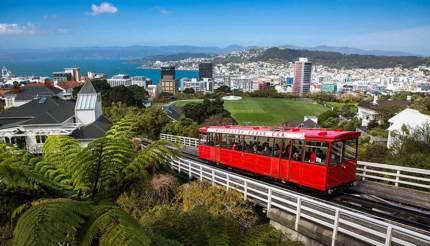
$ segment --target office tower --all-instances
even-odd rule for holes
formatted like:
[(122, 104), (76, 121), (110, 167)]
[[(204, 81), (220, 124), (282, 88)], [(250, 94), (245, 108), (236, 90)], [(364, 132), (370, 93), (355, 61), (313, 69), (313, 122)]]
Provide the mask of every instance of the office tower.
[(162, 67), (160, 72), (161, 72), (160, 86), (161, 92), (169, 93), (174, 95), (177, 91), (177, 88), (175, 68), (174, 66), (170, 66), (166, 67)]
[(52, 75), (53, 80), (58, 82), (71, 81), (72, 81), (72, 75), (70, 73), (60, 72), (53, 72)]
[(292, 89), (293, 93), (297, 95), (302, 96), (305, 94), (310, 92), (311, 77), (312, 63), (307, 60), (309, 59), (305, 58), (299, 58), (299, 61), (296, 61), (295, 64), (294, 80)]
[(165, 67), (161, 67), (161, 79), (171, 79), (175, 80), (176, 78), (175, 66), (167, 66)]
[(66, 73), (70, 73), (72, 77), (71, 79), (74, 81), (80, 81), (81, 79), (80, 68), (65, 68), (64, 71)]
[(213, 77), (213, 64), (209, 62), (204, 62), (206, 63), (200, 63), (199, 66), (199, 80), (203, 80), (203, 78), (207, 78), (212, 79)]

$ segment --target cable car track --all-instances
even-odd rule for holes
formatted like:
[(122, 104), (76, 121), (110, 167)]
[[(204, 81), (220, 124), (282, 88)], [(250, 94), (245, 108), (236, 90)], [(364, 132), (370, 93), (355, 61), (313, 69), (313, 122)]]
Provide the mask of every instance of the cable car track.
[(232, 172), (258, 180), (278, 187), (287, 189), (290, 191), (299, 193), (304, 196), (312, 197), (314, 199), (324, 200), (327, 203), (331, 203), (335, 206), (339, 206), (362, 213), (369, 214), (380, 220), (395, 222), (399, 224), (408, 226), (426, 231), (430, 231), (430, 211), (426, 211), (418, 209), (407, 209), (403, 206), (390, 204), (374, 198), (373, 199), (364, 197), (366, 194), (348, 193), (347, 191), (337, 192), (331, 195), (324, 194), (310, 189), (292, 184), (280, 182), (264, 176), (254, 174), (238, 169), (218, 164), (198, 158), (195, 154), (187, 152), (183, 152), (186, 158), (218, 168)]

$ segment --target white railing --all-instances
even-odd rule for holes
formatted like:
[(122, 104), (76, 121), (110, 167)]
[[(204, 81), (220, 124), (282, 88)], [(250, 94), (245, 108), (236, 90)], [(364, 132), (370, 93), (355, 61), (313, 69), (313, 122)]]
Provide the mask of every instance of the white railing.
[(189, 159), (179, 158), (170, 163), (173, 169), (185, 174), (192, 178), (209, 181), (214, 185), (224, 186), (228, 189), (236, 190), (244, 195), (244, 199), (253, 201), (267, 208), (267, 212), (271, 208), (277, 208), (281, 210), (296, 215), (295, 228), (297, 230), (301, 219), (305, 219), (330, 229), (332, 230), (332, 245), (335, 245), (337, 234), (342, 233), (351, 237), (373, 245), (430, 245), (430, 235), (377, 219), (365, 214), (337, 207), (278, 187), (269, 185), (255, 180), (197, 162)]
[(422, 190), (430, 191), (430, 170), (424, 169), (413, 168), (401, 166), (374, 163), (359, 161), (357, 168), (357, 176), (361, 177), (363, 180), (367, 180), (377, 182), (382, 182), (396, 186), (396, 187), (403, 186), (410, 188), (418, 188)]
[(163, 139), (168, 140), (173, 142), (182, 144), (186, 146), (197, 147), (200, 139), (187, 137), (167, 134), (160, 134), (160, 139)]
[[(430, 191), (430, 170), (426, 169), (420, 169), (400, 166), (358, 161), (357, 176), (363, 178), (361, 179), (376, 182), (380, 182), (398, 187), (402, 186), (426, 191)], [(178, 142), (186, 146), (197, 147), (200, 139), (165, 134), (161, 134), (160, 138), (169, 140), (174, 142)]]

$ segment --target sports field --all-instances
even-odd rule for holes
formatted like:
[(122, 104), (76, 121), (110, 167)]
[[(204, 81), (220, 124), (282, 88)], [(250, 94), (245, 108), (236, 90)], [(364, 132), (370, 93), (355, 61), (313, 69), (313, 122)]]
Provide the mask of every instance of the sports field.
[(254, 98), (246, 97), (238, 101), (225, 101), (224, 106), (240, 124), (255, 125), (267, 125), (278, 126), (288, 120), (303, 121), (305, 115), (318, 115), (328, 109), (319, 104), (301, 100), (269, 98)]
[[(318, 115), (328, 109), (319, 104), (303, 100), (268, 98), (256, 98), (246, 97), (238, 101), (224, 101), (224, 106), (241, 125), (267, 125), (278, 126), (288, 120), (303, 121), (304, 115)], [(201, 102), (201, 99), (192, 99), (188, 100), (179, 100), (174, 103), (176, 106), (181, 107), (190, 102)]]

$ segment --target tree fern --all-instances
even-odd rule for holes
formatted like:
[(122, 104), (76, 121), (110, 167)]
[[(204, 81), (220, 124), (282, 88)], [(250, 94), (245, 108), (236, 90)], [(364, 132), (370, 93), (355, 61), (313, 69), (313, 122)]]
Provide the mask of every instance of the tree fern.
[(90, 204), (86, 203), (67, 199), (56, 199), (52, 200), (48, 200), (34, 201), (31, 205), (20, 217), (13, 232), (15, 245), (57, 245), (61, 243), (71, 243), (75, 241), (77, 232), (81, 226), (85, 221), (85, 217), (88, 217), (91, 212)]
[(76, 183), (75, 185), (88, 194), (90, 193), (93, 199), (98, 192), (109, 192), (116, 188), (116, 184), (119, 182), (118, 175), (121, 171), (134, 157), (133, 147), (130, 140), (123, 138), (100, 138), (92, 142), (84, 149), (79, 153), (70, 168), (73, 170), (73, 176)]
[(89, 219), (88, 228), (86, 228), (85, 233), (82, 237), (81, 245), (92, 245), (93, 242), (97, 241), (101, 245), (144, 245), (150, 245), (151, 241), (149, 237), (146, 234), (144, 230), (133, 217), (116, 207), (100, 206), (95, 211), (93, 216)]
[(129, 115), (129, 114), (124, 117), (118, 122), (114, 125), (112, 127), (107, 133), (106, 136), (108, 138), (119, 138), (117, 137), (126, 138), (130, 138), (136, 133), (137, 125), (137, 118), (133, 115)]
[(157, 165), (168, 162), (177, 157), (181, 155), (181, 145), (165, 140), (159, 140), (153, 142), (140, 151), (135, 159), (128, 165), (126, 167), (123, 171), (123, 176), (129, 176), (138, 171), (148, 167), (152, 167), (157, 168)]

